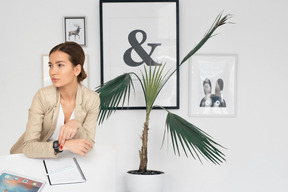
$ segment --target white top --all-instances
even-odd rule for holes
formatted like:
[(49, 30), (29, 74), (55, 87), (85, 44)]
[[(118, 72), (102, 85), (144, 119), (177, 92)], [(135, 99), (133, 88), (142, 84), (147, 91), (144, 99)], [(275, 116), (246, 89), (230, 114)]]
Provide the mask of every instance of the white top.
[[(61, 103), (60, 105), (59, 111), (58, 115), (57, 122), (55, 130), (53, 134), (49, 139), (49, 141), (56, 140), (58, 140), (60, 130), (61, 126), (65, 125), (64, 124), (64, 120), (65, 120), (63, 109)], [(71, 115), (69, 120), (74, 119), (75, 119), (75, 109), (74, 109)]]

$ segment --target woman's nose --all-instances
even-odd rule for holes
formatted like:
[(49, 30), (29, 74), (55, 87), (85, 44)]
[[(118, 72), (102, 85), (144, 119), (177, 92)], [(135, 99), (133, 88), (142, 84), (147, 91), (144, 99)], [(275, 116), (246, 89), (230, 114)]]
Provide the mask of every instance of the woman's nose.
[(55, 75), (57, 73), (57, 69), (55, 67), (51, 67), (49, 70), (50, 75)]

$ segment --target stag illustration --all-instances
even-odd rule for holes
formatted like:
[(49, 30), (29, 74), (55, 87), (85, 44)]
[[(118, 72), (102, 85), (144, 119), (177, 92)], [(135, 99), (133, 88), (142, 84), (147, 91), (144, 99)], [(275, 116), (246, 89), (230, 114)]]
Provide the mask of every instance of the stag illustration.
[(70, 41), (70, 36), (74, 35), (74, 40), (76, 40), (76, 34), (79, 38), (80, 40), (80, 34), (79, 36), (80, 29), (81, 29), (79, 25), (74, 24), (75, 27), (77, 27), (77, 29), (73, 31), (69, 31), (68, 33), (69, 39)]

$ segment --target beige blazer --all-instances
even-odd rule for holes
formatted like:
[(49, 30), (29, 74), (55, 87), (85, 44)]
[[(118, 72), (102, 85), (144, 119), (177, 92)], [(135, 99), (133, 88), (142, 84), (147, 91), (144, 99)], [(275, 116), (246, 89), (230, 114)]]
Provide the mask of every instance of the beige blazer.
[[(33, 99), (29, 112), (28, 122), (24, 133), (13, 146), (10, 151), (11, 154), (20, 153), (24, 153), (27, 157), (34, 158), (55, 158), (58, 156), (54, 154), (53, 141), (47, 141), (53, 134), (56, 127), (57, 120), (60, 104), (60, 94), (57, 88), (52, 85), (41, 89), (36, 93)], [(76, 98), (75, 113), (75, 119), (81, 123), (81, 125), (73, 139), (79, 138), (83, 138), (89, 141), (94, 145), (95, 134), (97, 122), (97, 118), (99, 113), (99, 109), (100, 101), (99, 94), (87, 88), (79, 83), (78, 86)]]

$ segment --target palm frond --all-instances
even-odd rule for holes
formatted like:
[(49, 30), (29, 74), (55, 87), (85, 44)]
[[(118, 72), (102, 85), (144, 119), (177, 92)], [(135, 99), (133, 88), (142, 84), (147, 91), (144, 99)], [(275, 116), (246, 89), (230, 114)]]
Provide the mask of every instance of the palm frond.
[(99, 124), (103, 123), (103, 121), (109, 117), (119, 106), (121, 101), (122, 101), (122, 108), (127, 98), (128, 103), (129, 103), (131, 88), (134, 90), (134, 87), (133, 82), (131, 76), (132, 73), (125, 73), (125, 74), (118, 76), (115, 78), (96, 88), (96, 93), (97, 91), (100, 95), (100, 101), (101, 99), (100, 107), (100, 111), (98, 116), (98, 120)]
[(179, 66), (175, 67), (177, 68), (171, 72), (165, 79), (162, 83), (162, 87), (159, 89), (159, 93), (161, 90), (168, 81), (174, 74), (185, 61), (186, 61), (198, 51), (208, 40), (214, 36), (216, 35), (214, 34), (213, 34), (217, 28), (228, 23), (233, 23), (231, 22), (226, 22), (234, 15), (228, 14), (222, 17), (222, 14), (224, 13), (220, 13), (216, 18), (212, 25), (208, 31), (197, 45), (185, 56), (179, 65)]
[(163, 71), (165, 67), (165, 65), (154, 67), (153, 72), (150, 64), (148, 71), (145, 65), (144, 70), (144, 75), (142, 71), (141, 70), (144, 90), (146, 102), (147, 111), (151, 110), (156, 99), (162, 87), (164, 82), (166, 81), (166, 77), (168, 72), (163, 75)]
[(168, 111), (166, 120), (166, 124), (167, 132), (171, 137), (173, 149), (175, 154), (177, 153), (180, 157), (180, 146), (181, 146), (186, 156), (188, 156), (188, 150), (194, 159), (196, 159), (196, 157), (201, 161), (200, 155), (215, 164), (219, 164), (225, 161), (225, 155), (221, 151), (216, 148), (216, 146), (222, 146), (215, 142), (208, 134), (204, 132), (200, 129), (179, 116)]
[(214, 36), (213, 34), (216, 29), (221, 26), (232, 22), (226, 22), (233, 16), (230, 14), (228, 14), (222, 17), (222, 14), (224, 13), (220, 13), (216, 18), (214, 22), (211, 27), (198, 44), (184, 57), (180, 64), (180, 66), (193, 55), (205, 44), (207, 40)]

